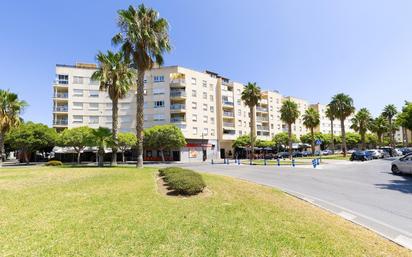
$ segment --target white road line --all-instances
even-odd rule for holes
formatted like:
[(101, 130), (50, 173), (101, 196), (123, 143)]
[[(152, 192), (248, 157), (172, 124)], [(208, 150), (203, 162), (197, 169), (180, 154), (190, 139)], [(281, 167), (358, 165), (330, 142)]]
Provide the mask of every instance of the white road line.
[(398, 236), (393, 240), (397, 243), (406, 247), (410, 249), (412, 249), (412, 238), (407, 237), (403, 235), (400, 235)]
[(343, 212), (338, 213), (338, 215), (346, 219), (351, 221), (355, 219), (356, 217), (356, 216), (347, 212), (341, 211)]

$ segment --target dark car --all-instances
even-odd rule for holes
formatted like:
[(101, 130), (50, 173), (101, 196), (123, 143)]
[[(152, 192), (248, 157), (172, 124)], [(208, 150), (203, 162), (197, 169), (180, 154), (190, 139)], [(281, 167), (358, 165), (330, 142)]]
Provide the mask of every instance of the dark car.
[(408, 148), (404, 147), (406, 148), (401, 148), (400, 150), (402, 153), (402, 155), (406, 155), (410, 153), (412, 153), (412, 149), (410, 148)]
[(311, 152), (307, 151), (302, 151), (302, 156), (305, 157), (310, 156), (313, 154)]
[(387, 153), (390, 157), (396, 157), (398, 155), (396, 151), (394, 151), (396, 150), (390, 147), (381, 147), (380, 149)]
[(292, 153), (292, 157), (303, 157), (303, 153), (299, 151), (295, 151)]
[(277, 155), (278, 158), (289, 158), (289, 152), (279, 152)]
[(357, 151), (353, 152), (350, 158), (350, 161), (354, 161), (356, 160), (361, 161), (365, 161), (372, 160), (373, 159), (372, 154), (368, 151)]

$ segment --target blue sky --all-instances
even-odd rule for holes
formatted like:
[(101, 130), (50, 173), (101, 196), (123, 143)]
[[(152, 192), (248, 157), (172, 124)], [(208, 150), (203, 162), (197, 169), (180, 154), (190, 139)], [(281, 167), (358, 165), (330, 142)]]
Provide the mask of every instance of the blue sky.
[[(143, 1), (146, 5), (156, 8), (163, 17), (167, 18), (171, 26), (170, 35), (174, 50), (166, 56), (166, 65), (179, 65), (200, 70), (212, 70), (239, 82), (256, 81), (262, 88), (279, 90), (283, 94), (304, 98), (313, 102), (328, 103), (332, 95), (341, 92), (349, 93), (354, 99), (357, 108), (368, 107), (374, 115), (378, 115), (385, 104), (394, 103), (400, 108), (405, 100), (412, 100), (412, 0), (334, 0), (285, 0), (281, 1), (267, 0), (256, 1), (214, 0), (205, 1), (179, 0), (169, 1), (159, 0), (155, 1)], [(94, 62), (97, 51), (111, 49), (110, 39), (117, 31), (116, 23), (118, 10), (142, 1), (82, 0), (47, 0), (29, 1), (16, 0), (0, 2), (0, 88), (8, 88), (16, 92), (30, 104), (24, 114), (24, 119), (51, 124), (52, 88), (55, 64), (73, 64), (77, 61)]]

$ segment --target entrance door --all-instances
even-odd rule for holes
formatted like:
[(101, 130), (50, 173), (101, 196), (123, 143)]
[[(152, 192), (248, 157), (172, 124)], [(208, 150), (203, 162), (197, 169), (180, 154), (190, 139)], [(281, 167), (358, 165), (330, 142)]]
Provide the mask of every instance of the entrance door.
[(180, 161), (180, 151), (173, 151), (172, 153), (173, 161)]
[(221, 159), (224, 159), (225, 157), (225, 149), (220, 149), (220, 155)]

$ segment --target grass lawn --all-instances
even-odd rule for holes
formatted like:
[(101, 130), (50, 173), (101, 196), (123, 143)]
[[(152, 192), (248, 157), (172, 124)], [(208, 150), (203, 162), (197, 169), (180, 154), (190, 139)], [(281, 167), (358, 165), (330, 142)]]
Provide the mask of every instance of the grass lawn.
[[(311, 163), (311, 162), (307, 160), (303, 160), (295, 159), (295, 165), (303, 165), (301, 164), (310, 165)], [(280, 165), (287, 165), (291, 166), (292, 165), (292, 161), (288, 159), (282, 160), (281, 158), (280, 163)], [(277, 165), (277, 160), (268, 160), (266, 161), (267, 165)], [(254, 160), (253, 163), (255, 165), (264, 165), (264, 160)], [(249, 165), (249, 160), (242, 160), (241, 163)]]
[[(322, 159), (327, 160), (349, 160), (350, 158), (350, 154), (347, 154), (346, 158), (345, 156), (344, 158), (342, 154), (337, 154), (333, 155), (326, 155), (321, 157)], [(315, 158), (315, 157), (311, 156), (313, 157), (302, 157), (302, 159), (311, 159)], [(316, 158), (319, 158), (319, 156), (315, 156), (317, 157)]]
[(149, 168), (138, 170), (134, 168), (67, 168), (34, 167), (21, 168), (0, 169), (0, 256), (269, 256), (412, 256), (411, 252), (386, 240), (371, 232), (276, 190), (269, 188), (221, 176), (203, 175), (205, 180), (213, 194), (207, 197), (177, 198), (158, 194), (155, 181), (155, 169)]

